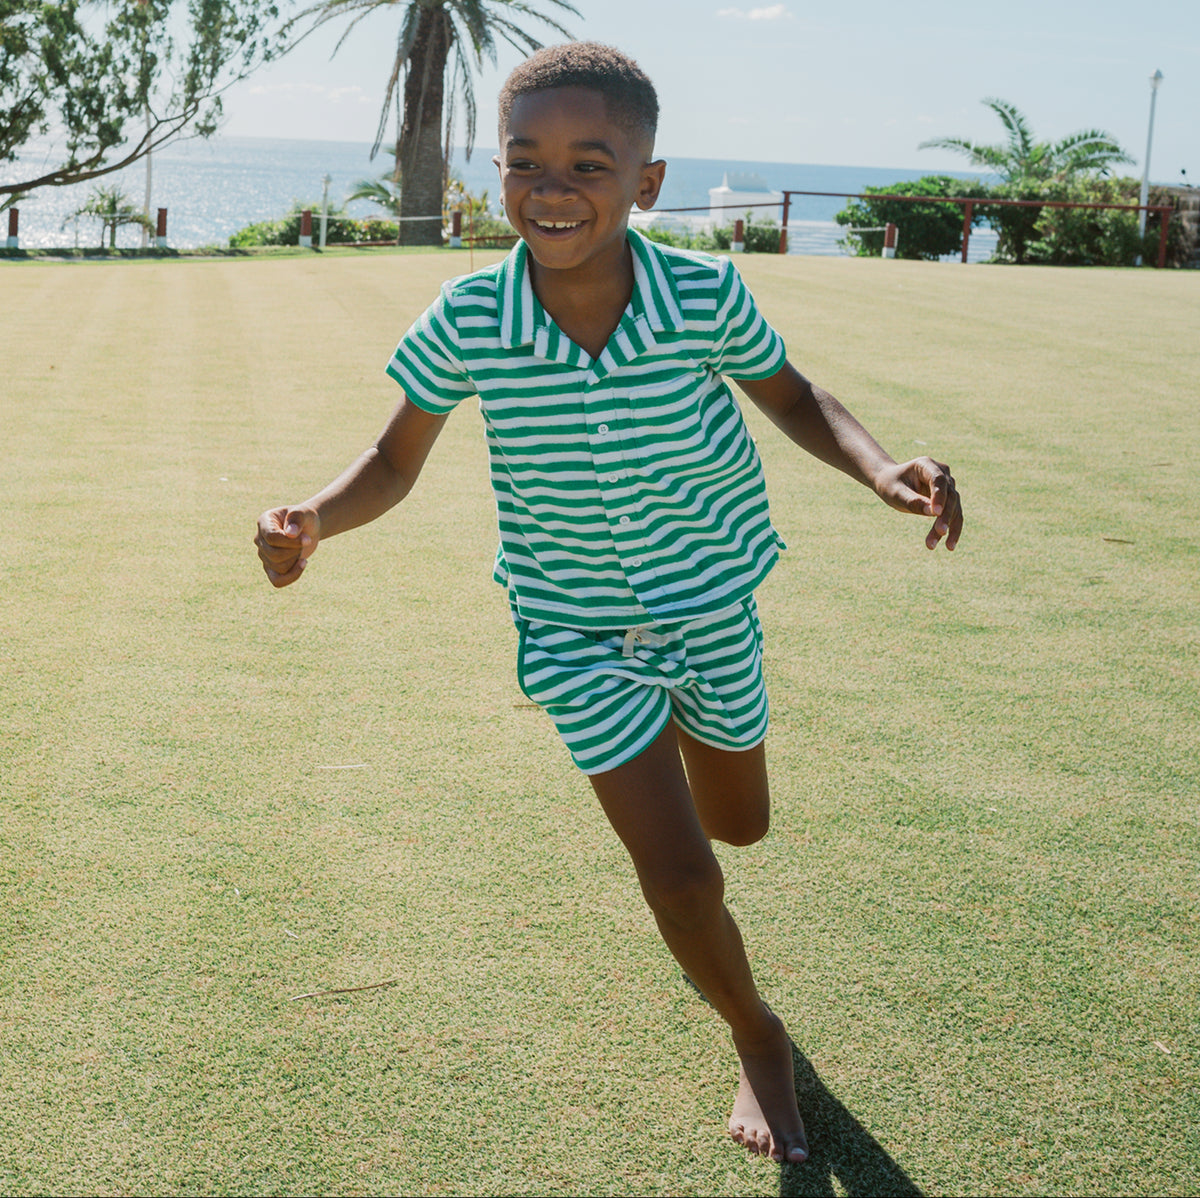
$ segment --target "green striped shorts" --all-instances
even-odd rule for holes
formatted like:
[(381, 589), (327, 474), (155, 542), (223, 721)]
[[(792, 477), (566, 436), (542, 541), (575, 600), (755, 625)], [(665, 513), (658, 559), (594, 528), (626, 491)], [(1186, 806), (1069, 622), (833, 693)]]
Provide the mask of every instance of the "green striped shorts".
[(768, 705), (762, 669), (762, 632), (755, 601), (752, 596), (718, 613), (676, 625), (649, 624), (636, 628), (591, 633), (515, 617), (519, 637), (518, 682), (525, 695), (548, 712), (575, 762), (585, 774), (598, 774), (628, 762), (650, 745), (672, 719), (696, 740), (722, 749), (747, 750), (765, 738), (768, 722)]

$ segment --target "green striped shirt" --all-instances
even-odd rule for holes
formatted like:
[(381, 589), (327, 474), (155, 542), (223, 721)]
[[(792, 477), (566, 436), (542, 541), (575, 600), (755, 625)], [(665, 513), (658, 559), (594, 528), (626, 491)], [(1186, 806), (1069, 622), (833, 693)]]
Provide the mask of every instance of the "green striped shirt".
[(415, 404), (432, 413), (447, 414), (463, 399), (478, 393), (485, 428), (501, 536), (495, 571), (521, 617), (581, 629), (605, 629), (684, 620), (718, 611), (750, 595), (776, 562), (782, 542), (771, 524), (761, 463), (737, 403), (721, 375), (751, 379), (776, 374), (786, 359), (782, 339), (764, 320), (731, 261), (661, 247), (630, 230), (635, 279), (632, 299), (603, 353), (595, 361), (556, 327), (533, 293), (523, 242), (501, 264), (445, 283), (438, 299), (405, 335), (386, 369)]

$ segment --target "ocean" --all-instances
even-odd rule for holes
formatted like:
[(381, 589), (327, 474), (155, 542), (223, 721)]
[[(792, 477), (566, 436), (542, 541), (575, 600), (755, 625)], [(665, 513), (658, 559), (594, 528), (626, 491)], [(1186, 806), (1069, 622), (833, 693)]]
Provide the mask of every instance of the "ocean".
[[(249, 223), (280, 217), (298, 200), (320, 211), (324, 175), (328, 174), (330, 207), (341, 204), (357, 182), (384, 174), (392, 158), (382, 151), (372, 163), (367, 143), (228, 137), (219, 135), (209, 140), (192, 139), (171, 144), (153, 157), (151, 210), (168, 208), (168, 245), (181, 249), (228, 244), (229, 236)], [(669, 165), (658, 209), (708, 207), (708, 189), (720, 186), (726, 171), (757, 174), (771, 189), (855, 193), (867, 186), (884, 186), (921, 177), (933, 170), (835, 166), (719, 159), (672, 158), (664, 153)], [(85, 247), (99, 245), (100, 225), (94, 218), (72, 218), (94, 186), (117, 183), (137, 205), (144, 199), (146, 170), (142, 162), (90, 183), (37, 190), (19, 204), (21, 248)], [(795, 197), (791, 205), (789, 247), (793, 253), (843, 254), (836, 242), (844, 233), (832, 218), (847, 203), (843, 198)], [(456, 152), (454, 168), (470, 192), (478, 195), (486, 191), (494, 203), (498, 190), (492, 148), (476, 147), (469, 161)], [(969, 256), (975, 261), (988, 256), (996, 238), (988, 230), (972, 232)], [(133, 248), (141, 243), (140, 229), (128, 226), (118, 233), (118, 246)], [(365, 216), (379, 211), (371, 202), (357, 201), (344, 206), (351, 216)], [(0, 179), (18, 179), (19, 164), (0, 169)], [(978, 175), (956, 172), (968, 180)]]

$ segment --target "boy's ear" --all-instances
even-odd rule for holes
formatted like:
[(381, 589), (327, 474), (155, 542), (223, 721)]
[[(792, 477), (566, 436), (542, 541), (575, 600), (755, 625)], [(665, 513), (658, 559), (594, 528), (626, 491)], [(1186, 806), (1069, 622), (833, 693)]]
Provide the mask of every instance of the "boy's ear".
[(647, 163), (643, 168), (642, 175), (636, 200), (637, 207), (643, 210), (651, 209), (657, 201), (665, 177), (666, 163), (664, 159)]

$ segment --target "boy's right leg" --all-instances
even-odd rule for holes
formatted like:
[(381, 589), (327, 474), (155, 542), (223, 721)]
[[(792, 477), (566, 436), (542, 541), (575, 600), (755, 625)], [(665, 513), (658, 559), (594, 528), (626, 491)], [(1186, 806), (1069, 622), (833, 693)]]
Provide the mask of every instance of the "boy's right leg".
[[(780, 1020), (764, 1005), (755, 985), (738, 928), (724, 904), (724, 881), (687, 783), (674, 729), (670, 724), (648, 748), (629, 763), (589, 777), (607, 817), (631, 855), (641, 886), (664, 940), (681, 967), (729, 1025), (743, 1069), (742, 1083), (730, 1122), (731, 1135), (747, 1147), (782, 1162), (797, 1163), (807, 1158), (807, 1144), (795, 1097), (790, 1039)], [(730, 782), (735, 783), (736, 763), (725, 763)], [(749, 764), (753, 776), (754, 759), (731, 753)]]

